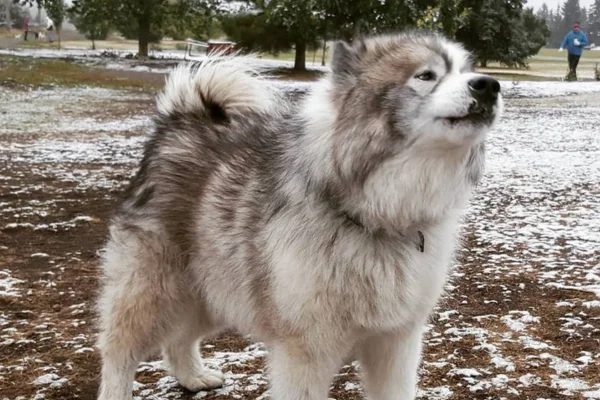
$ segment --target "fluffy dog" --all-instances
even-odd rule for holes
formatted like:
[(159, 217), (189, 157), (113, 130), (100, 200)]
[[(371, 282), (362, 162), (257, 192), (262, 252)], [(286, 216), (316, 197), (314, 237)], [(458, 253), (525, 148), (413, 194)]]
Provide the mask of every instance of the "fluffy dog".
[(429, 33), (405, 33), (359, 39), (352, 44), (336, 43), (329, 73), (299, 104), (290, 104), (250, 69), (242, 57), (210, 58), (199, 66), (179, 66), (171, 75), (157, 101), (158, 113), (139, 168), (112, 223), (103, 265), (104, 279), (100, 300), (101, 328), (99, 343), (103, 360), (100, 400), (130, 400), (137, 363), (160, 349), (182, 387), (195, 391), (217, 387), (223, 384), (223, 374), (203, 367), (198, 345), (201, 338), (226, 328), (236, 330), (268, 343), (271, 396), (275, 400), (326, 400), (333, 375), (350, 356), (359, 359), (367, 396), (373, 400), (406, 400), (415, 398), (423, 326), (442, 292), (457, 241), (461, 213), (482, 173), (484, 162), (484, 140), (501, 113), (500, 85), (495, 79), (475, 73), (471, 56), (460, 45)]

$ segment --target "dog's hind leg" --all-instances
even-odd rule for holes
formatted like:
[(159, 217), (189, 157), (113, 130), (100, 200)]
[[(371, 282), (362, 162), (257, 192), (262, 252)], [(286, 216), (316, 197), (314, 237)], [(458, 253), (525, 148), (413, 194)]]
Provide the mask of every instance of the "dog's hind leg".
[(200, 335), (207, 332), (206, 326), (202, 322), (194, 323), (189, 323), (198, 317), (198, 310), (192, 310), (181, 314), (181, 322), (177, 333), (170, 337), (163, 350), (164, 355), (169, 365), (171, 373), (176, 377), (180, 385), (190, 391), (196, 392), (201, 390), (217, 388), (222, 386), (224, 377), (222, 373), (218, 371), (209, 369), (205, 367), (199, 351)]
[(165, 248), (158, 235), (130, 227), (126, 228), (112, 227), (111, 238), (107, 246), (103, 269), (104, 274), (102, 289), (99, 301), (100, 323), (100, 331), (98, 343), (102, 358), (102, 377), (99, 400), (130, 400), (132, 396), (132, 386), (138, 364), (160, 349), (160, 345), (172, 330), (171, 319), (176, 306), (178, 289), (180, 279), (166, 263)]

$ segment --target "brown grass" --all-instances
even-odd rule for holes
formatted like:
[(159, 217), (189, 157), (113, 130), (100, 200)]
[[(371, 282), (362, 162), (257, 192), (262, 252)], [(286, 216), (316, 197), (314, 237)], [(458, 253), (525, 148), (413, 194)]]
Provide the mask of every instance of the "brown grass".
[(45, 60), (23, 57), (0, 56), (0, 86), (18, 86), (23, 85), (31, 87), (50, 86), (92, 86), (118, 89), (125, 88), (130, 89), (153, 90), (161, 87), (164, 80), (162, 74), (145, 73), (127, 73), (127, 71), (117, 71), (85, 66), (69, 60)]

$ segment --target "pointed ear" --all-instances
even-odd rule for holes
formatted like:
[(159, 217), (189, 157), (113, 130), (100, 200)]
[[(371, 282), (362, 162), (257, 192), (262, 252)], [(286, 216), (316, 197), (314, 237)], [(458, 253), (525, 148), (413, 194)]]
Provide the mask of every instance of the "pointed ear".
[(354, 77), (358, 75), (360, 71), (360, 57), (366, 49), (366, 47), (363, 41), (359, 39), (352, 47), (343, 41), (336, 42), (333, 49), (333, 53), (331, 65), (334, 76), (342, 78), (345, 77)]

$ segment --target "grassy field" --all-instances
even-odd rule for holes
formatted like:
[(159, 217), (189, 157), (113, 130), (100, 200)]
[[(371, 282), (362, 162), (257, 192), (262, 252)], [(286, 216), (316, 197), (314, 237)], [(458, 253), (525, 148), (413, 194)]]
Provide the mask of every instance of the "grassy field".
[[(597, 93), (578, 93), (576, 98), (561, 95), (559, 84), (550, 98), (547, 94), (554, 84), (508, 85), (506, 89), (505, 117), (489, 137), (487, 175), (477, 190), (464, 224), (462, 243), (446, 296), (428, 323), (423, 345), (423, 362), (420, 372), (420, 400), (536, 400), (585, 400), (600, 397), (600, 290), (600, 237), (597, 228), (600, 224), (600, 161), (596, 127), (600, 120), (600, 97)], [(162, 83), (163, 74), (120, 70), (106, 70), (63, 61), (0, 57), (0, 399), (80, 400), (97, 398), (100, 362), (96, 344), (96, 300), (99, 257), (116, 204), (138, 164), (146, 134), (152, 130), (154, 78)], [(201, 349), (208, 365), (226, 372), (225, 388), (195, 395), (181, 389), (157, 357), (139, 366), (135, 388), (138, 399), (262, 400), (268, 384), (264, 347), (250, 342), (245, 337), (226, 334), (203, 342)], [(364, 400), (359, 380), (360, 368), (348, 363), (336, 377), (329, 397), (336, 400)], [(287, 70), (279, 72), (282, 79), (295, 79)], [(578, 91), (592, 85), (571, 85)]]
[[(502, 79), (519, 81), (524, 80), (562, 80), (567, 72), (567, 57), (566, 52), (560, 52), (556, 49), (545, 48), (529, 60), (527, 68), (508, 68), (496, 63), (490, 63), (487, 67), (479, 70)], [(594, 69), (600, 62), (600, 51), (586, 51), (581, 59), (578, 71), (579, 78), (583, 80), (594, 80)], [(0, 47), (57, 49), (58, 43), (49, 43), (43, 40), (26, 42), (19, 39), (15, 39), (13, 34), (13, 39), (0, 39)], [(96, 41), (96, 48), (110, 50), (129, 50), (133, 52), (137, 52), (137, 41), (116, 38), (110, 40), (102, 41)], [(65, 38), (72, 39), (61, 41), (62, 48), (69, 49), (92, 49), (92, 42), (70, 34), (65, 33)], [(166, 40), (150, 47), (151, 53), (159, 56), (161, 51), (181, 50), (185, 48), (185, 41)], [(306, 51), (306, 64), (308, 68), (322, 66), (323, 48)], [(263, 53), (261, 57), (275, 60), (292, 62), (296, 56), (292, 51), (275, 54)], [(14, 70), (10, 70), (19, 76), (27, 72)], [(328, 60), (330, 47), (328, 46), (324, 60)], [(107, 85), (121, 85), (122, 82), (113, 83), (108, 80)], [(69, 67), (62, 75), (66, 75), (74, 69)], [(7, 75), (7, 72), (0, 71), (0, 75)], [(66, 80), (72, 80), (77, 78), (70, 77)], [(12, 45), (5, 44), (10, 40)]]
[(124, 88), (146, 90), (152, 90), (160, 88), (164, 82), (162, 75), (151, 73), (143, 73), (129, 74), (123, 72), (85, 66), (68, 61), (56, 60), (46, 60), (5, 56), (0, 56), (0, 85), (7, 86), (20, 86), (20, 85), (37, 87), (42, 86), (53, 86), (57, 85), (69, 87), (80, 86), (93, 86), (116, 89)]
[[(558, 49), (547, 48), (543, 48), (537, 55), (534, 59), (538, 59), (541, 57), (558, 57), (562, 58), (566, 57), (566, 52), (562, 53), (558, 52)], [(584, 55), (581, 62), (588, 61), (596, 61), (600, 62), (600, 51), (584, 51)]]

